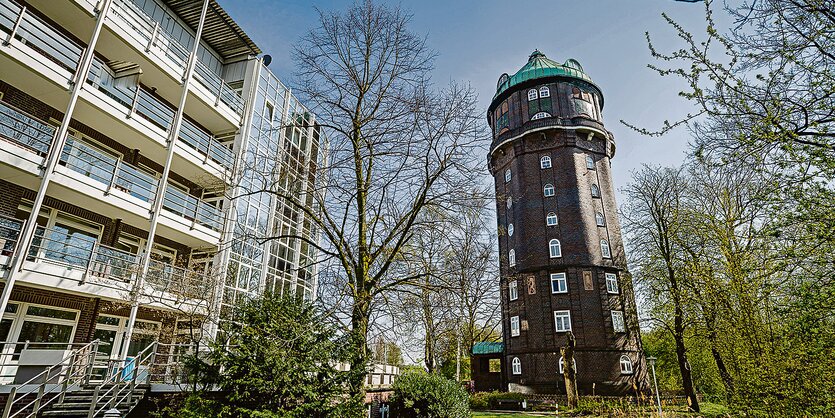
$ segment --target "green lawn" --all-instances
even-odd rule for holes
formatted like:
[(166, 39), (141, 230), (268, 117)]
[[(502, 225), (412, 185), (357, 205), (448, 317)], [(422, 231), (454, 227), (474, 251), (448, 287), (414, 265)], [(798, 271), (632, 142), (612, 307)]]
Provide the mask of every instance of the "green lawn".
[(544, 415), (532, 415), (518, 412), (504, 413), (478, 412), (474, 412), (472, 415), (473, 418), (524, 418), (537, 417), (541, 417)]

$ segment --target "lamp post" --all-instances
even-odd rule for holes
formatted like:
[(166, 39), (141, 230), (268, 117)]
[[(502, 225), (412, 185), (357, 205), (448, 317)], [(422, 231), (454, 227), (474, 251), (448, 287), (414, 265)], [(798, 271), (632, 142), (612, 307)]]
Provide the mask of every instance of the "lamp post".
[(647, 358), (647, 362), (648, 361), (651, 367), (652, 371), (654, 384), (657, 403), (658, 411), (659, 416), (663, 416), (662, 408), (661, 406), (660, 395), (658, 389), (656, 376), (655, 365), (657, 358), (651, 356)]

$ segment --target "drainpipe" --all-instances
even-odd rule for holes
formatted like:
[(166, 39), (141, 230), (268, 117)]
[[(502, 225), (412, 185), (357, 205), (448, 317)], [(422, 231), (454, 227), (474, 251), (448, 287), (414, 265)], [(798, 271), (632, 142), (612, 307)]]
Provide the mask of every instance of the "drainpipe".
[(144, 284), (144, 279), (148, 274), (152, 253), (151, 249), (154, 241), (159, 218), (163, 205), (164, 197), (175, 147), (181, 128), (185, 105), (188, 95), (189, 88), (197, 58), (198, 51), (206, 17), (209, 0), (203, 0), (201, 14), (196, 34), (194, 38), (194, 44), (182, 80), (182, 88), (181, 95), (167, 141), (167, 154), (163, 171), (156, 190), (154, 202), (150, 214), (150, 223), (148, 237), (141, 255), (139, 274), (134, 281), (131, 292), (131, 310), (125, 334), (120, 349), (120, 360), (125, 360), (135, 324), (139, 306), (139, 300)]
[(84, 50), (77, 71), (69, 82), (72, 87), (71, 93), (67, 107), (60, 125), (52, 141), (43, 169), (41, 182), (33, 203), (31, 212), (23, 228), (11, 264), (8, 277), (0, 299), (0, 313), (4, 312), (8, 304), (17, 276), (21, 271), (36, 231), (38, 215), (42, 207), (51, 180), (60, 158), (65, 143), (68, 130), (81, 90), (84, 85), (94, 57), (94, 51), (112, 0), (103, 0), (103, 3), (96, 17), (96, 23), (88, 45)]

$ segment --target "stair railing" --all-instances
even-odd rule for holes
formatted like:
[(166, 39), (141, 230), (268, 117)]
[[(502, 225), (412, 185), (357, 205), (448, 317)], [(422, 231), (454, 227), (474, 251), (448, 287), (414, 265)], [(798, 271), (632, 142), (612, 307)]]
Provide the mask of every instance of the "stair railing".
[[(129, 408), (119, 411), (126, 415), (133, 407), (133, 396), (140, 377), (145, 379), (146, 383), (150, 381), (151, 367), (154, 363), (158, 342), (153, 342), (135, 356), (127, 360), (119, 367), (112, 370), (104, 381), (95, 387), (88, 414), (88, 418), (103, 416), (106, 411), (124, 404)], [(147, 371), (144, 376), (140, 376), (140, 370), (144, 366)], [(99, 408), (99, 402), (103, 403)]]
[[(17, 385), (12, 385), (2, 414), (2, 418), (22, 417), (27, 418), (34, 417), (49, 404), (56, 401), (61, 402), (67, 392), (76, 389), (89, 380), (89, 374), (92, 369), (90, 365), (94, 363), (100, 341), (98, 339), (73, 350), (59, 362), (50, 366), (24, 383)], [(54, 387), (60, 387), (60, 391), (49, 390), (48, 385)], [(31, 343), (36, 346), (39, 343)]]

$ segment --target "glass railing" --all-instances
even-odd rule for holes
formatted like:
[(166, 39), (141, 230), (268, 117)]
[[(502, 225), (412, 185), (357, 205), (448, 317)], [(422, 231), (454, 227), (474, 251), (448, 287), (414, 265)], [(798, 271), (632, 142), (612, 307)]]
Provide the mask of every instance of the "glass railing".
[(148, 273), (145, 277), (147, 285), (156, 291), (174, 294), (193, 299), (208, 298), (214, 289), (214, 280), (208, 275), (204, 273), (175, 266), (158, 261), (152, 260), (150, 263)]
[(214, 230), (220, 231), (222, 227), (222, 217), (219, 209), (199, 199), (173, 187), (169, 186), (166, 190), (163, 203), (163, 208), (190, 220)]
[(117, 165), (118, 157), (100, 150), (85, 142), (77, 139), (71, 136), (68, 136), (61, 154), (60, 163), (73, 170), (85, 176), (102, 183), (107, 184), (111, 184), (113, 180)]
[(0, 215), (0, 255), (10, 257), (13, 253), (16, 246), (23, 223), (23, 221)]
[(0, 136), (8, 139), (15, 143), (42, 154), (46, 154), (49, 149), (53, 137), (55, 132), (55, 128), (20, 110), (0, 101)]
[(24, 8), (17, 2), (13, 0), (0, 0), (0, 27), (6, 34), (10, 34), (19, 18), (20, 23), (15, 34), (15, 38), (37, 50), (46, 57), (66, 70), (75, 71), (81, 56), (83, 47), (53, 28), (39, 17)]

